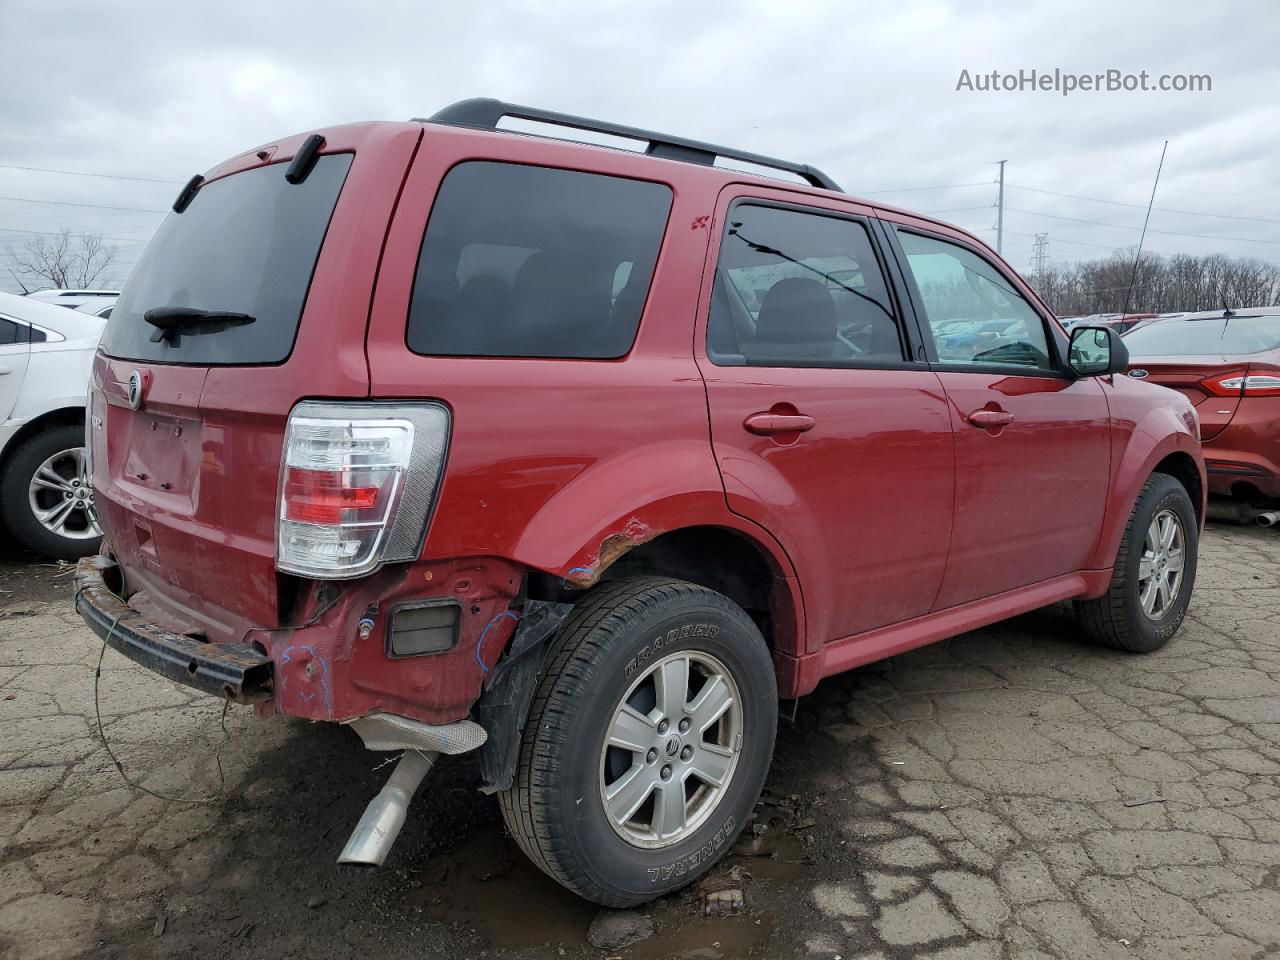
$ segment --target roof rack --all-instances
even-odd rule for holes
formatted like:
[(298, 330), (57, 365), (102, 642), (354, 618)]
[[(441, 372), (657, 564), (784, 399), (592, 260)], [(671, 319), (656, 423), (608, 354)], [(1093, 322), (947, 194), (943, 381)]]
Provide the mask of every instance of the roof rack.
[(837, 183), (820, 170), (814, 167), (726, 147), (614, 123), (605, 122), (543, 109), (506, 103), (492, 98), (474, 98), (457, 102), (442, 109), (429, 118), (413, 118), (415, 122), (429, 122), (496, 130), (501, 119), (507, 117), (528, 120), (647, 142), (645, 153), (667, 159), (713, 166), (717, 158), (724, 158), (788, 172), (799, 176), (812, 186), (842, 193)]

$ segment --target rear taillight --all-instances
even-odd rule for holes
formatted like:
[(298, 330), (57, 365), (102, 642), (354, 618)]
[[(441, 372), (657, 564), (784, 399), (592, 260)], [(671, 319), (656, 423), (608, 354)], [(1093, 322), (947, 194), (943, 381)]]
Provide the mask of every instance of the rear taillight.
[(1228, 397), (1280, 396), (1280, 374), (1271, 373), (1265, 374), (1248, 374), (1238, 371), (1201, 380), (1201, 386), (1213, 395)]
[(294, 408), (288, 421), (281, 474), (276, 566), (279, 570), (314, 578), (338, 579), (366, 575), (383, 563), (417, 559), (442, 471), (450, 426), (449, 412), (442, 405), (431, 403), (332, 403), (307, 401)]

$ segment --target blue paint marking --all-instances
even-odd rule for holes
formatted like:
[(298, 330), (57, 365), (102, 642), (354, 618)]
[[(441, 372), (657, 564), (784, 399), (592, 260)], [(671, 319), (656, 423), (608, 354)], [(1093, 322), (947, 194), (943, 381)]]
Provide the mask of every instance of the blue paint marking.
[[(331, 691), (329, 685), (329, 667), (326, 661), (317, 654), (313, 645), (299, 645), (300, 649), (310, 654), (312, 658), (320, 666), (320, 685), (323, 699), (330, 716), (332, 716), (334, 711)], [(281, 653), (279, 659), (282, 664), (289, 664), (294, 649), (293, 645), (289, 645)], [(304, 689), (299, 689), (298, 694), (304, 701), (309, 702), (314, 699), (314, 693), (308, 692)]]
[(519, 620), (519, 615), (512, 611), (504, 611), (492, 619), (483, 630), (477, 642), (475, 653), (476, 659), (483, 673), (487, 674), (490, 670), (481, 657), (481, 652), (485, 638), (492, 627), (501, 620), (509, 617), (517, 621)]
[(576, 567), (571, 569), (567, 572), (566, 577), (570, 577), (577, 573), (590, 574), (593, 572), (591, 567)]

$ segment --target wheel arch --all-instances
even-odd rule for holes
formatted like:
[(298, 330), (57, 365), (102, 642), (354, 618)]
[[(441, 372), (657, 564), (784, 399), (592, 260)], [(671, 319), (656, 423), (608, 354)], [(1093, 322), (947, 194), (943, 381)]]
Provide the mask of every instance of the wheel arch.
[(773, 554), (759, 541), (741, 530), (717, 525), (693, 525), (672, 530), (635, 545), (614, 557), (596, 578), (599, 583), (620, 580), (638, 576), (664, 576), (691, 582), (723, 594), (746, 611), (760, 629), (771, 651), (796, 655), (800, 641), (797, 611), (790, 587), (793, 582), (779, 566)]
[[(1105, 511), (1098, 547), (1089, 565), (1089, 569), (1104, 570), (1113, 568), (1120, 544), (1133, 509), (1146, 482), (1153, 474), (1160, 473), (1172, 476), (1186, 487), (1193, 503), (1198, 521), (1202, 528), (1205, 519), (1207, 482), (1199, 440), (1172, 408), (1157, 408), (1150, 417), (1139, 423), (1129, 436), (1112, 473), (1111, 490)], [(1090, 595), (1098, 596), (1105, 591), (1105, 583), (1103, 589)]]
[(0, 470), (4, 469), (13, 452), (31, 437), (51, 427), (70, 426), (84, 426), (85, 409), (83, 405), (75, 406), (69, 405), (50, 409), (26, 421), (8, 438), (0, 452)]

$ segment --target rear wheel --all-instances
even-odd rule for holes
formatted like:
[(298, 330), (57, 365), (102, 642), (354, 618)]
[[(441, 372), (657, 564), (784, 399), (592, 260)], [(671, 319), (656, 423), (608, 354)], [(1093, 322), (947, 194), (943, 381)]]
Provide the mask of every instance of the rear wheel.
[(643, 578), (604, 585), (582, 602), (556, 641), (526, 726), (515, 783), (500, 799), (508, 829), (526, 854), (549, 875), (583, 897), (609, 907), (640, 904), (688, 884), (726, 853), (751, 814), (767, 773), (776, 731), (777, 693), (771, 658), (762, 636), (745, 612), (718, 593), (682, 581)]
[(11, 455), (0, 480), (0, 506), (5, 524), (14, 538), (28, 548), (58, 559), (74, 560), (97, 552), (101, 536), (85, 471), (83, 427), (63, 425), (46, 429), (26, 439)]
[(1100, 643), (1129, 652), (1151, 652), (1163, 646), (1179, 628), (1187, 612), (1197, 570), (1198, 548), (1198, 522), (1189, 493), (1175, 478), (1164, 474), (1154, 474), (1146, 483), (1134, 507), (1119, 550), (1109, 591), (1103, 597), (1075, 603), (1078, 616), (1089, 634)]

